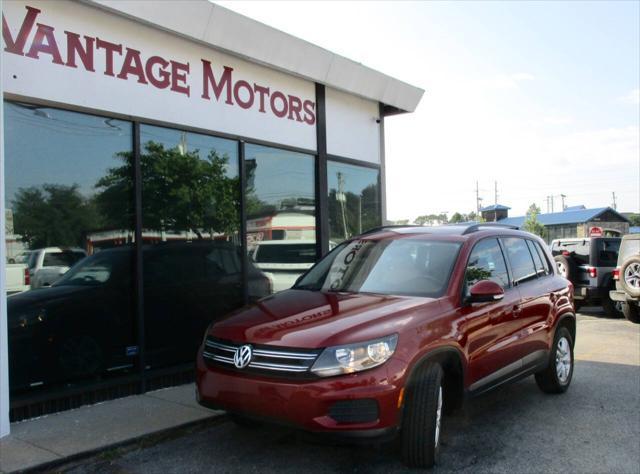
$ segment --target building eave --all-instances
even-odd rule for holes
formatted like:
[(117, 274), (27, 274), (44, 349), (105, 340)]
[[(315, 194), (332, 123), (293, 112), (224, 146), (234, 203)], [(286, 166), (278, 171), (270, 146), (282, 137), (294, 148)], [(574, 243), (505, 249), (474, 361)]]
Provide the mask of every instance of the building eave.
[(367, 67), (361, 64), (291, 35), (205, 0), (189, 0), (154, 2), (143, 0), (76, 0), (207, 46), (243, 59), (364, 98), (388, 105), (389, 114), (411, 112), (415, 110), (422, 97), (424, 90)]

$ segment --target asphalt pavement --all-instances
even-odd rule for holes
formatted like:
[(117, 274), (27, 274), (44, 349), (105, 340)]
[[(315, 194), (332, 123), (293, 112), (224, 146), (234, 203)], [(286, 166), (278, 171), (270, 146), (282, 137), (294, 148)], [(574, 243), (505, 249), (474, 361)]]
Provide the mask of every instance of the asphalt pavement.
[[(532, 377), (471, 400), (459, 412), (444, 419), (443, 446), (440, 462), (432, 473), (593, 473), (640, 474), (640, 326), (618, 319), (606, 319), (596, 308), (587, 308), (579, 317), (575, 369), (572, 384), (568, 392), (562, 395), (546, 395), (539, 391)], [(379, 446), (356, 446), (327, 442), (292, 430), (267, 426), (249, 429), (237, 426), (225, 417), (203, 428), (178, 434), (174, 438), (105, 453), (80, 465), (68, 466), (64, 470), (75, 473), (137, 473), (154, 474), (213, 472), (217, 473), (278, 472), (304, 473), (339, 472), (408, 472), (399, 460), (397, 446), (392, 443)]]

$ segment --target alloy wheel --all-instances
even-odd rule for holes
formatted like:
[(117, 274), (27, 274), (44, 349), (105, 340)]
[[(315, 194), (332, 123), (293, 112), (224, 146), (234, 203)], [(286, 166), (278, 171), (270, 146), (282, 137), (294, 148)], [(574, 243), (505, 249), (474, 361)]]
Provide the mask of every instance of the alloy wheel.
[(561, 384), (567, 383), (571, 370), (571, 358), (570, 345), (568, 341), (565, 337), (561, 337), (558, 341), (556, 349), (556, 372), (558, 379)]
[(442, 408), (443, 402), (443, 395), (442, 386), (439, 387), (436, 415), (435, 438), (435, 445), (436, 449), (439, 446), (439, 442), (441, 427)]
[(629, 287), (639, 289), (640, 287), (640, 263), (633, 263), (628, 265), (624, 273), (624, 279)]

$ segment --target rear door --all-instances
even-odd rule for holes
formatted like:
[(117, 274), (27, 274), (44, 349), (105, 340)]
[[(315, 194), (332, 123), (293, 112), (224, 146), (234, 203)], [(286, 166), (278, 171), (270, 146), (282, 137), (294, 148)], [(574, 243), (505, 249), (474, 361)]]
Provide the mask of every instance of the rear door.
[(546, 358), (546, 326), (553, 309), (552, 300), (555, 296), (552, 286), (551, 269), (543, 261), (536, 243), (531, 240), (518, 237), (506, 237), (501, 239), (513, 276), (514, 284), (519, 293), (520, 301), (514, 316), (514, 330), (511, 341), (511, 350), (513, 357), (522, 361), (523, 366), (531, 365)]

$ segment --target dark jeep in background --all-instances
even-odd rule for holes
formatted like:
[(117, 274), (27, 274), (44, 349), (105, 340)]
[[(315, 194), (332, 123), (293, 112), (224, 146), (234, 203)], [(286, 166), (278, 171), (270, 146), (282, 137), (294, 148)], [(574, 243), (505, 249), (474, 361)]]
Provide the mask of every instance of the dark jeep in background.
[(610, 291), (610, 295), (611, 299), (620, 303), (622, 307), (623, 315), (630, 321), (640, 325), (640, 234), (633, 234), (631, 235), (625, 235), (622, 239), (619, 252), (617, 266), (613, 273), (616, 289)]
[(551, 244), (551, 251), (560, 274), (572, 282), (574, 286), (574, 301), (576, 312), (581, 306), (590, 305), (601, 305), (608, 317), (622, 317), (622, 305), (618, 302), (612, 300), (609, 293), (614, 287), (613, 272), (616, 267), (621, 238), (617, 237), (586, 237), (584, 238), (570, 238), (553, 240)]

